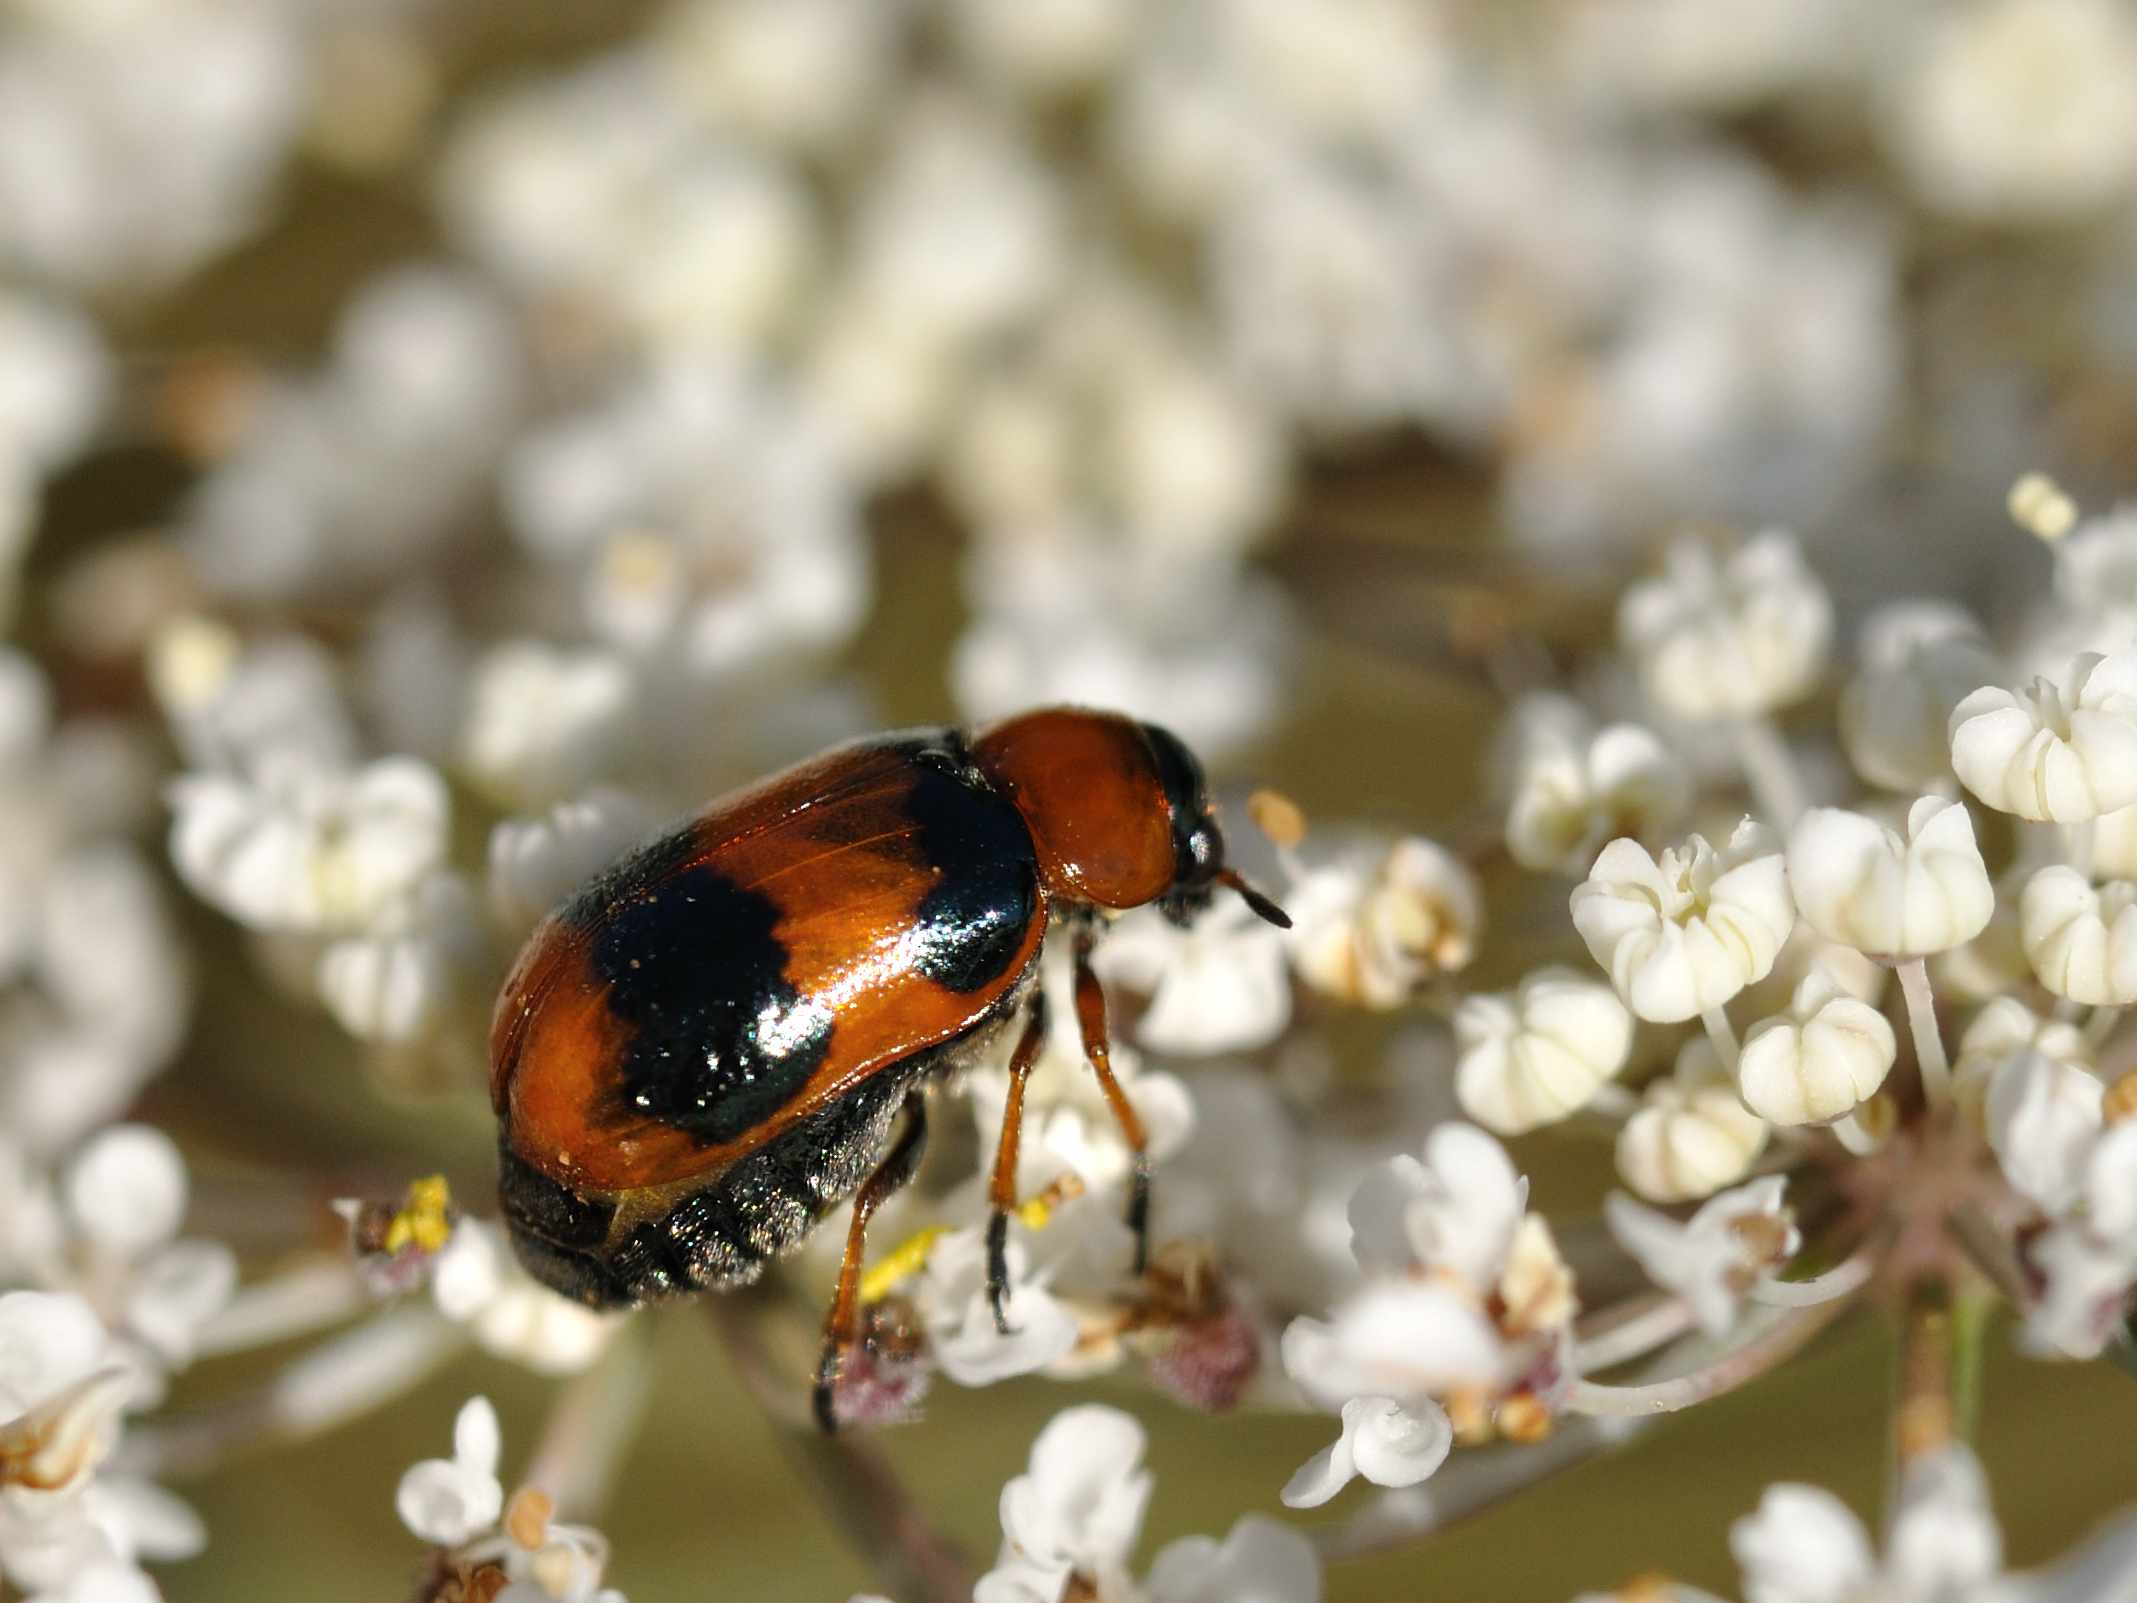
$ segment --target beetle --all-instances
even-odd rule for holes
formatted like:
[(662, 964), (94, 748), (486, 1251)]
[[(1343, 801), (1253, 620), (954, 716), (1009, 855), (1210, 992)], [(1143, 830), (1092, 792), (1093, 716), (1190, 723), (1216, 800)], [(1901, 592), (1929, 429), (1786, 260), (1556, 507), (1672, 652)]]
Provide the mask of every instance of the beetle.
[(1201, 765), (1174, 734), (1119, 714), (1063, 706), (1025, 713), (974, 733), (934, 726), (852, 740), (728, 796), (612, 865), (550, 913), (530, 935), (500, 993), (490, 1030), (491, 1098), (500, 1125), (500, 1202), (519, 1260), (548, 1287), (602, 1309), (750, 1283), (843, 1200), (854, 1203), (813, 1394), (819, 1423), (833, 1430), (835, 1381), (859, 1328), (859, 1285), (868, 1219), (917, 1169), (927, 1131), (923, 1088), (974, 1061), (1022, 1015), (989, 1191), (988, 1290), (997, 1326), (1006, 1332), (1007, 1243), (1025, 1085), (1046, 1035), (1039, 951), (1055, 925), (1073, 938), (1074, 1005), (1087, 1058), (1134, 1159), (1128, 1209), (1140, 1270), (1146, 1260), (1149, 1176), (1143, 1129), (1111, 1070), (1105, 998), (1089, 958), (1103, 913), (1154, 903), (1183, 920), (1227, 885), (1267, 921), (1288, 928), (1288, 917), (1230, 868)]

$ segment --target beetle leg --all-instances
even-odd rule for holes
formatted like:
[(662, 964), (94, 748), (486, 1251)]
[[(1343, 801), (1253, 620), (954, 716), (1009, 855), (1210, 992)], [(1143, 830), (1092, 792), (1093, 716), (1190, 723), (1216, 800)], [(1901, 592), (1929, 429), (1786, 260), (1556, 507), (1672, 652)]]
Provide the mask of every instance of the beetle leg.
[(903, 1103), (904, 1127), (886, 1156), (856, 1194), (834, 1299), (826, 1322), (813, 1399), (817, 1421), (826, 1434), (837, 1431), (833, 1395), (844, 1355), (859, 1333), (859, 1290), (868, 1222), (881, 1203), (912, 1180), (925, 1146), (927, 1125), (924, 1096), (917, 1090), (909, 1090)]
[(1095, 936), (1087, 924), (1078, 930), (1074, 944), (1075, 1004), (1085, 1052), (1130, 1152), (1132, 1165), (1131, 1186), (1126, 1221), (1135, 1239), (1135, 1272), (1140, 1275), (1147, 1267), (1150, 1172), (1146, 1136), (1141, 1120), (1113, 1073), (1110, 1063), (1109, 1036), (1104, 992), (1090, 959)]
[(997, 1151), (990, 1178), (990, 1215), (987, 1240), (987, 1293), (997, 1331), (1004, 1336), (1013, 1334), (1005, 1313), (1009, 1282), (1006, 1251), (1008, 1224), (1016, 1203), (1016, 1179), (1026, 1083), (1044, 1044), (1047, 1027), (1047, 1006), (1043, 988), (1034, 982), (1027, 1019), (1010, 1059), (1008, 1090)]

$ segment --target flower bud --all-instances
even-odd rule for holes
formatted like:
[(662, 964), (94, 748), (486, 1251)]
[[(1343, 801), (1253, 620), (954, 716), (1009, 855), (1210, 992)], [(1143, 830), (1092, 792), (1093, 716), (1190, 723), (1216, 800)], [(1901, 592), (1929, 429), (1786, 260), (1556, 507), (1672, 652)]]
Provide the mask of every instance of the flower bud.
[(1993, 808), (2035, 821), (2081, 822), (2137, 803), (2137, 649), (2105, 657), (2089, 652), (2075, 657), (2060, 684), (2041, 677), (2028, 689), (2016, 692), (1994, 685), (1975, 690), (1954, 708), (1950, 728), (1953, 768), (1967, 788)]
[(2038, 870), (2026, 885), (2020, 909), (2021, 940), (2028, 960), (2043, 985), (2057, 996), (2087, 1004), (2121, 1006), (2137, 1000), (2137, 884), (2120, 881), (2096, 889), (2084, 873), (2063, 864)]
[(1810, 808), (1791, 830), (1786, 859), (1798, 909), (1820, 935), (1865, 952), (1904, 959), (1941, 951), (1971, 939), (1987, 925), (1994, 906), (1993, 891), (1964, 805), (1927, 795), (1911, 804), (1904, 836), (1862, 814), (1835, 808)]
[(1630, 838), (1613, 841), (1598, 857), (1587, 880), (1571, 893), (1572, 917), (1593, 958), (1607, 970), (1617, 991), (1638, 1016), (1658, 1023), (1684, 1020), (1723, 1003), (1770, 970), (1795, 921), (1782, 854), (1770, 834), (1746, 818), (1719, 854), (1699, 835), (1655, 858)]
[(1819, 1123), (1842, 1116), (1878, 1089), (1896, 1059), (1896, 1038), (1891, 1026), (1877, 1009), (1839, 991), (1828, 977), (1815, 969), (1798, 989), (1788, 1014), (1758, 1022), (1745, 1036), (1739, 1063), (1739, 1083), (1745, 1103), (1767, 1120), (1780, 1125)]
[(1769, 1131), (1764, 1120), (1744, 1106), (1735, 1084), (1704, 1035), (1690, 1039), (1679, 1053), (1674, 1073), (1647, 1086), (1643, 1106), (1628, 1119), (1615, 1147), (1618, 1173), (1633, 1190), (1653, 1202), (1668, 1203), (1704, 1198), (1742, 1178), (1765, 1147)]
[(1454, 1014), (1453, 1027), (1459, 1048), (1456, 1091), (1465, 1114), (1501, 1135), (1517, 1134), (1563, 1118), (1588, 1103), (1602, 1084), (1622, 1070), (1630, 1050), (1635, 1023), (1612, 989), (1559, 966), (1527, 975), (1516, 994), (1477, 995), (1464, 1000)]

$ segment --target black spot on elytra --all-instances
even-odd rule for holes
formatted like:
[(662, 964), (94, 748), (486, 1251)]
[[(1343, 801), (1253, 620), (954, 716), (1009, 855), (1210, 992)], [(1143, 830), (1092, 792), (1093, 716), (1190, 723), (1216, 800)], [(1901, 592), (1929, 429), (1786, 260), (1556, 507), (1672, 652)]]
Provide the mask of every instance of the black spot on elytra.
[(566, 912), (589, 926), (591, 962), (604, 987), (610, 1012), (629, 1030), (614, 1092), (618, 1117), (652, 1117), (715, 1145), (733, 1139), (763, 1121), (803, 1089), (829, 1048), (833, 1015), (820, 1001), (802, 995), (784, 976), (788, 953), (777, 935), (778, 909), (766, 896), (740, 888), (710, 867), (682, 867), (695, 845), (685, 829), (619, 864)]
[(1017, 955), (1037, 908), (1036, 854), (1030, 834), (1013, 804), (992, 789), (935, 765), (917, 765), (906, 811), (916, 827), (915, 844), (921, 863), (937, 872), (937, 880), (915, 908), (918, 969), (928, 978), (953, 992), (976, 991), (1003, 975)]

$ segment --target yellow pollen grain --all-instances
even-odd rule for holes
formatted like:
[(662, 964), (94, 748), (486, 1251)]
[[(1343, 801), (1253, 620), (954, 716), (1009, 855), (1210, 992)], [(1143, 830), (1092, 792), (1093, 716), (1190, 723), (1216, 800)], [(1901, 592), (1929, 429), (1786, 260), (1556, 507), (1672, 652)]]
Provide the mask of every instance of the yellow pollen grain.
[(451, 1198), (448, 1183), (441, 1174), (412, 1181), (402, 1205), (389, 1222), (383, 1244), (386, 1253), (397, 1253), (412, 1246), (425, 1253), (435, 1253), (443, 1249), (451, 1233)]
[(2077, 522), (2077, 506), (2051, 477), (2038, 471), (2022, 475), (2012, 486), (2007, 499), (2007, 510), (2015, 523), (2041, 540), (2053, 542), (2067, 535)]
[(861, 1301), (871, 1303), (881, 1301), (902, 1281), (921, 1270), (935, 1242), (948, 1231), (945, 1226), (936, 1225), (923, 1228), (896, 1246), (863, 1276), (860, 1289)]
[(1254, 791), (1247, 800), (1247, 810), (1251, 819), (1266, 837), (1279, 848), (1289, 850), (1299, 845), (1307, 831), (1307, 822), (1302, 809), (1290, 797), (1276, 790), (1263, 788)]
[(2115, 1124), (2137, 1118), (2137, 1070), (2123, 1075), (2108, 1086), (2103, 1096), (2102, 1111), (2107, 1124)]
[(547, 1493), (535, 1486), (525, 1486), (514, 1492), (505, 1509), (502, 1526), (515, 1545), (527, 1551), (537, 1550), (547, 1541), (550, 1521), (554, 1512), (554, 1502)]

